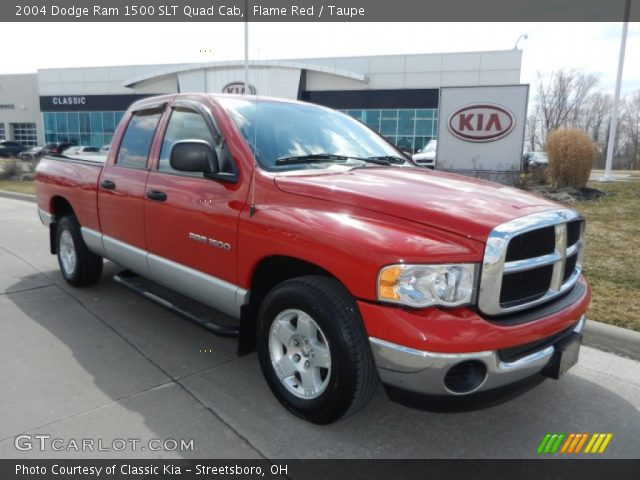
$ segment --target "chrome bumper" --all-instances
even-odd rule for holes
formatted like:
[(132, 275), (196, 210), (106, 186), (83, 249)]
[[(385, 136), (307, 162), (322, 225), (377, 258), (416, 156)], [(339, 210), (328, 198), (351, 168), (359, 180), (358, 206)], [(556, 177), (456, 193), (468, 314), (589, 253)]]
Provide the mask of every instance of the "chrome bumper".
[[(532, 353), (513, 362), (504, 362), (500, 359), (497, 351), (489, 351), (449, 354), (417, 350), (392, 343), (370, 336), (370, 342), (373, 354), (381, 379), (384, 384), (412, 392), (433, 395), (464, 395), (489, 390), (511, 384), (540, 372), (547, 365), (556, 350), (553, 345)], [(445, 376), (450, 368), (462, 362), (471, 360), (482, 362), (486, 368), (486, 375), (483, 382), (474, 389), (462, 394), (450, 391), (445, 385)], [(586, 315), (582, 315), (573, 332), (582, 333), (586, 322)]]

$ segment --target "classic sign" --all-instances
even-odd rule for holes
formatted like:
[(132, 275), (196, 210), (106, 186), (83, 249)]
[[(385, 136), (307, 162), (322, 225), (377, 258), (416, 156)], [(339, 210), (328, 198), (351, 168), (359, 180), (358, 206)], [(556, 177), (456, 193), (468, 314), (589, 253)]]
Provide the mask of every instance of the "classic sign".
[[(222, 88), (222, 93), (237, 94), (245, 94), (245, 83), (243, 82), (237, 81), (229, 83)], [(256, 90), (254, 86), (248, 83), (249, 92), (252, 96), (256, 94)]]
[(474, 142), (486, 142), (498, 140), (508, 135), (515, 128), (515, 117), (509, 110), (504, 107), (498, 105), (486, 103), (474, 104), (465, 106), (453, 112), (449, 117), (447, 125), (450, 132), (455, 136), (465, 141)]

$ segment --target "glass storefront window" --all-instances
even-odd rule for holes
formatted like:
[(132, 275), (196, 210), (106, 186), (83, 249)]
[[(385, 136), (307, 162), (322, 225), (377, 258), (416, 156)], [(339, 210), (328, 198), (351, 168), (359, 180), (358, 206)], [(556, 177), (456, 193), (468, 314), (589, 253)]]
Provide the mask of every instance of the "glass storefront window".
[(79, 132), (79, 122), (78, 113), (76, 112), (69, 112), (68, 114), (67, 112), (68, 130), (70, 132)]
[(413, 136), (414, 134), (415, 110), (398, 110), (398, 135), (408, 135)]
[(65, 112), (58, 112), (56, 114), (57, 132), (62, 133), (67, 133), (68, 131), (67, 117), (67, 113)]
[(94, 133), (100, 133), (103, 131), (102, 112), (92, 112), (91, 115), (91, 132)]
[(57, 131), (56, 124), (56, 118), (54, 113), (47, 112), (49, 113), (44, 113), (44, 121), (45, 133), (48, 134), (53, 134)]
[(380, 124), (381, 112), (378, 110), (363, 110), (364, 123), (371, 128), (377, 131), (380, 131)]
[(115, 130), (114, 116), (113, 112), (103, 112), (102, 116), (103, 118), (103, 128), (105, 133), (113, 133)]
[(90, 114), (87, 112), (80, 112), (79, 114), (80, 126), (80, 132), (89, 132), (91, 131), (91, 127)]
[(354, 110), (350, 109), (343, 112), (361, 121), (383, 135), (387, 140), (405, 150), (415, 152), (422, 148), (430, 140), (437, 136), (438, 115), (436, 109), (370, 109)]
[(116, 112), (43, 112), (43, 119), (46, 143), (59, 142), (70, 142), (81, 145), (101, 147), (110, 143), (118, 123), (123, 116), (125, 112), (120, 111)]

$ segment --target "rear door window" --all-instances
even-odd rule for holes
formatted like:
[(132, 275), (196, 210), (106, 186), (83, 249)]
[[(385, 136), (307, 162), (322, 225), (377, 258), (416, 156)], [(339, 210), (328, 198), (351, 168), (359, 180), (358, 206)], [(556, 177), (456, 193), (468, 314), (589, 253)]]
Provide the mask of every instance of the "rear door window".
[(151, 145), (162, 112), (156, 109), (152, 111), (147, 111), (135, 112), (131, 119), (123, 136), (116, 159), (116, 164), (123, 167), (139, 169), (144, 169), (146, 168)]

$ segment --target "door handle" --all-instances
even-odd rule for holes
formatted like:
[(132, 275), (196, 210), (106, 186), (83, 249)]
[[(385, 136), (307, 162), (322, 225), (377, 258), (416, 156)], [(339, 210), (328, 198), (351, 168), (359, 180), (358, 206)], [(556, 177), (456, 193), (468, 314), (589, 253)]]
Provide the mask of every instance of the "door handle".
[(166, 193), (161, 191), (155, 190), (149, 190), (146, 195), (149, 199), (157, 201), (164, 201), (168, 198), (167, 197)]
[(112, 190), (116, 188), (116, 184), (114, 181), (110, 180), (102, 180), (101, 185), (101, 187), (105, 189)]

